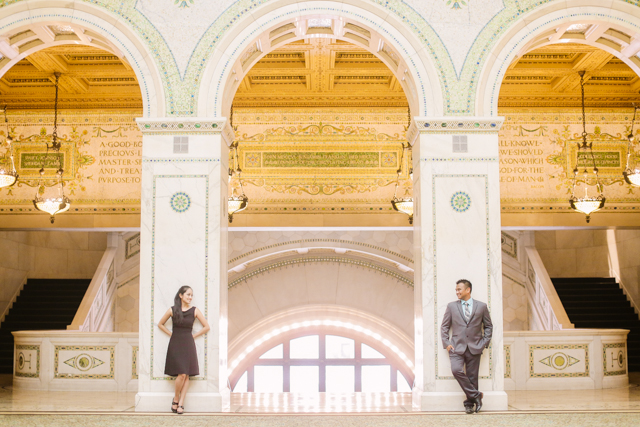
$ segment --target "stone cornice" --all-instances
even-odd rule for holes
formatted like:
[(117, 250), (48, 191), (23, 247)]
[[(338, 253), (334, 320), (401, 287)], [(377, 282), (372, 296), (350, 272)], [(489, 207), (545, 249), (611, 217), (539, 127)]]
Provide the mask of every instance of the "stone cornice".
[(139, 128), (144, 135), (193, 135), (216, 134), (227, 133), (226, 127), (228, 121), (225, 117), (212, 118), (174, 117), (165, 117), (161, 118), (135, 118)]
[(504, 121), (504, 117), (472, 117), (468, 116), (456, 117), (414, 117), (410, 128), (407, 134), (407, 138), (410, 142), (417, 137), (417, 133), (456, 134), (491, 133), (497, 133), (500, 129)]

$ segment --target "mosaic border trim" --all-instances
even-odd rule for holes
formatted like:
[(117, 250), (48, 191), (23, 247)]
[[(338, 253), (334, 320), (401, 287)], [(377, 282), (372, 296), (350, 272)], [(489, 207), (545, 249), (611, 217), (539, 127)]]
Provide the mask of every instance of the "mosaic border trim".
[(138, 274), (134, 276), (122, 283), (117, 286), (117, 289), (119, 289), (124, 286), (130, 283), (136, 279), (139, 279), (140, 275)]
[(501, 233), (501, 238), (507, 240), (511, 241), (513, 244), (513, 250), (512, 252), (507, 250), (505, 250), (504, 245), (501, 245), (502, 252), (515, 259), (516, 260), (518, 260), (518, 239), (514, 237), (503, 231)]
[(132, 346), (132, 370), (131, 374), (132, 374), (131, 378), (133, 381), (133, 379), (137, 380), (138, 378), (137, 368), (138, 368), (137, 362), (139, 354), (138, 355), (139, 350), (139, 346)]
[(139, 129), (144, 135), (195, 134), (201, 134), (222, 133), (227, 119), (225, 118), (217, 120), (205, 119), (191, 119), (186, 117), (177, 119), (173, 119), (168, 117), (157, 119), (135, 119)]
[(624, 354), (625, 359), (628, 363), (628, 360), (626, 346), (626, 342), (619, 343), (609, 343), (603, 344), (603, 370), (605, 376), (612, 376), (623, 375), (627, 374), (628, 365), (623, 369), (615, 371), (607, 371), (607, 363), (606, 350), (609, 349), (620, 348), (625, 349)]
[[(36, 373), (26, 373), (18, 372), (17, 369), (14, 369), (14, 374), (16, 377), (29, 378), (39, 378), (40, 374), (40, 345), (23, 345), (19, 344), (15, 346), (15, 354), (19, 350), (36, 350)], [(17, 363), (17, 360), (14, 360), (14, 363)]]
[(309, 263), (334, 263), (334, 262), (365, 267), (380, 272), (400, 281), (413, 288), (414, 282), (406, 277), (373, 263), (345, 257), (324, 256), (320, 257), (310, 257), (300, 258), (277, 262), (257, 269), (238, 278), (232, 281), (228, 285), (228, 290), (241, 283), (246, 281), (251, 278), (277, 268)]
[[(139, 232), (125, 240), (125, 261), (131, 258), (135, 255), (140, 253), (140, 234)], [(129, 244), (132, 240), (136, 240), (137, 239), (138, 248), (136, 251), (130, 252), (129, 251)]]
[(507, 275), (503, 273), (502, 276), (506, 278), (520, 286), (526, 289), (526, 285), (514, 279), (508, 275)]
[(408, 257), (381, 247), (362, 242), (353, 241), (338, 239), (300, 239), (298, 240), (294, 240), (287, 242), (283, 242), (261, 247), (242, 254), (229, 260), (228, 263), (229, 265), (236, 261), (255, 253), (274, 248), (289, 245), (293, 245), (303, 243), (330, 242), (344, 244), (352, 244), (382, 251), (407, 261), (413, 263), (413, 259)]
[(480, 157), (452, 157), (448, 158), (421, 158), (420, 161), (423, 162), (498, 162), (500, 158), (496, 157), (488, 157), (484, 158)]
[(512, 345), (510, 344), (508, 345), (503, 345), (503, 348), (505, 360), (505, 369), (504, 378), (508, 378), (511, 379), (511, 349)]
[(142, 161), (144, 163), (194, 163), (198, 162), (203, 163), (218, 162), (221, 160), (217, 158), (188, 158), (176, 157), (174, 158), (143, 158)]
[[(209, 260), (209, 175), (202, 174), (190, 175), (168, 175), (161, 174), (157, 175), (153, 175), (152, 200), (152, 234), (151, 257), (151, 304), (150, 308), (151, 318), (150, 355), (150, 371), (149, 375), (151, 380), (175, 380), (175, 378), (167, 376), (159, 377), (154, 377), (153, 374), (155, 322), (154, 312), (155, 292), (155, 248), (157, 197), (156, 199), (157, 179), (172, 178), (176, 178), (183, 179), (187, 178), (205, 179), (205, 251), (205, 261), (204, 265), (205, 273), (204, 283), (205, 301), (204, 316), (208, 318), (209, 312), (208, 306), (209, 300), (208, 292), (209, 292), (208, 286), (209, 276), (208, 272)], [(208, 363), (204, 363), (204, 374), (200, 376), (192, 376), (190, 380), (206, 380), (208, 377)], [(208, 357), (208, 334), (204, 334), (204, 360), (207, 361)]]
[(497, 133), (501, 128), (504, 122), (504, 117), (479, 118), (467, 117), (461, 118), (441, 117), (443, 118), (416, 117), (414, 120), (418, 133), (440, 133), (444, 132), (449, 133)]
[[(437, 254), (436, 213), (436, 178), (484, 178), (485, 186), (485, 216), (486, 238), (486, 246), (487, 262), (486, 266), (487, 272), (487, 295), (488, 299), (487, 306), (491, 312), (491, 271), (490, 230), (489, 189), (488, 183), (489, 179), (487, 174), (432, 174), (432, 225), (434, 262), (433, 267), (434, 291), (434, 325), (439, 325), (438, 319), (437, 286), (438, 282), (437, 277)], [(452, 376), (439, 376), (438, 371), (439, 360), (438, 353), (438, 346), (434, 346), (435, 371), (437, 380), (451, 380), (456, 379)], [(492, 351), (493, 343), (490, 343), (488, 350), (490, 375), (486, 376), (480, 376), (479, 379), (492, 379), (494, 373), (493, 364), (493, 356)], [(434, 330), (434, 342), (439, 342), (438, 336), (440, 328), (436, 327)]]
[[(546, 345), (529, 345), (529, 378), (558, 378), (581, 377), (589, 377), (589, 344), (550, 344)], [(572, 349), (585, 350), (585, 372), (565, 373), (535, 373), (534, 350), (570, 350)]]
[[(54, 378), (69, 379), (114, 379), (115, 351), (115, 346), (85, 346), (55, 345), (54, 348)], [(110, 374), (66, 374), (58, 372), (59, 364), (59, 351), (110, 351), (109, 359)]]

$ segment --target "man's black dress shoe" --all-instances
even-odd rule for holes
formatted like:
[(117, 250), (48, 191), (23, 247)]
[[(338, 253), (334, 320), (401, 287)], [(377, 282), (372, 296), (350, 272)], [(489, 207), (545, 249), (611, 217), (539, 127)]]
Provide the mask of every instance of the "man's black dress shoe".
[(483, 393), (481, 392), (475, 400), (476, 409), (475, 410), (476, 413), (479, 412), (482, 407), (482, 403)]
[(465, 406), (465, 410), (466, 414), (473, 414), (475, 411), (473, 406)]

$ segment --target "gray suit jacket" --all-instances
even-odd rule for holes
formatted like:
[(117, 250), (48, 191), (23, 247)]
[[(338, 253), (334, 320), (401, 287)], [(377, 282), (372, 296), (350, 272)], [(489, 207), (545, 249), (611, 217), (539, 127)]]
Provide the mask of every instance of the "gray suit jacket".
[(463, 314), (463, 308), (460, 300), (449, 303), (445, 312), (441, 328), (441, 337), (444, 349), (452, 345), (456, 354), (463, 354), (468, 347), (470, 352), (475, 355), (481, 354), (484, 349), (489, 346), (492, 334), (492, 324), (487, 305), (484, 303), (474, 299), (472, 311), (468, 324), (465, 320)]

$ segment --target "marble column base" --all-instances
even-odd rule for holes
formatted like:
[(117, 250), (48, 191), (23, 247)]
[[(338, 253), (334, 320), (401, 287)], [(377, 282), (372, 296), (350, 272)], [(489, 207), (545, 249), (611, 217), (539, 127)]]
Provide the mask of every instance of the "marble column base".
[[(230, 410), (230, 395), (224, 396), (219, 393), (188, 392), (184, 404), (185, 408), (185, 412), (225, 412)], [(171, 404), (175, 393), (159, 392), (140, 392), (136, 394), (135, 412), (171, 412)]]
[[(414, 390), (413, 397), (413, 411), (438, 412), (465, 411), (463, 403), (466, 398), (463, 392), (420, 392)], [(503, 391), (484, 391), (480, 390), (484, 393), (482, 411), (506, 411), (508, 408), (508, 399), (507, 394)]]

